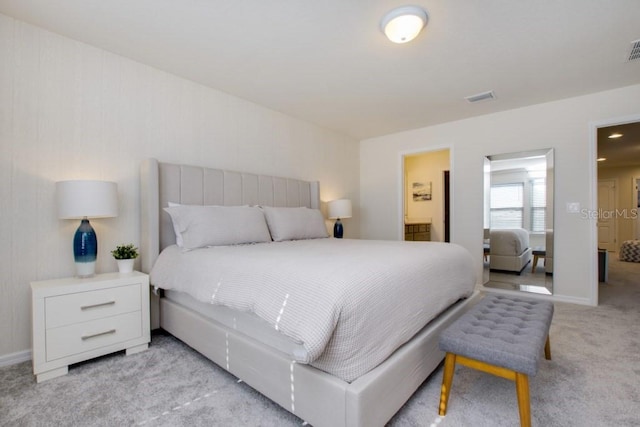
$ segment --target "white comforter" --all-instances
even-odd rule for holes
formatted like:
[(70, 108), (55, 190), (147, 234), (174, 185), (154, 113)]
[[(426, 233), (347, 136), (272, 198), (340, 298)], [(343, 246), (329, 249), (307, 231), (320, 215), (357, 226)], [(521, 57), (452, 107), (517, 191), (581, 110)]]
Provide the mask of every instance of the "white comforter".
[(469, 296), (473, 291), (475, 280), (473, 261), (467, 250), (455, 244), (439, 243), (326, 239), (319, 239), (205, 248), (183, 253), (177, 246), (170, 246), (161, 253), (151, 272), (151, 283), (160, 288), (184, 291), (199, 300), (254, 313), (297, 342), (303, 343), (308, 356), (297, 362), (308, 363), (350, 382), (378, 365), (444, 309), (460, 298)]

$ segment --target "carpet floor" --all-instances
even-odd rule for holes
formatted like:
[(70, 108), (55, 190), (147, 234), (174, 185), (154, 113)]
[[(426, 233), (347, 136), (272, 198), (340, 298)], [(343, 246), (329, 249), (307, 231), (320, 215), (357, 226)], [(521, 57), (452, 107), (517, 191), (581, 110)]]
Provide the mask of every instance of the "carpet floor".
[[(149, 350), (127, 357), (121, 352), (71, 366), (67, 375), (36, 385), (29, 361), (0, 369), (0, 426), (300, 426), (304, 422), (272, 402), (171, 336), (160, 333), (153, 335)], [(594, 307), (557, 303), (551, 330), (552, 361), (543, 360), (538, 374), (530, 379), (532, 422), (534, 426), (640, 426), (640, 282), (640, 264), (620, 262), (614, 259), (610, 261), (609, 282), (600, 286), (600, 306)], [(441, 365), (390, 421), (388, 426), (519, 426), (515, 387), (512, 382), (463, 367), (456, 367), (447, 417), (439, 417), (437, 412), (442, 374)]]

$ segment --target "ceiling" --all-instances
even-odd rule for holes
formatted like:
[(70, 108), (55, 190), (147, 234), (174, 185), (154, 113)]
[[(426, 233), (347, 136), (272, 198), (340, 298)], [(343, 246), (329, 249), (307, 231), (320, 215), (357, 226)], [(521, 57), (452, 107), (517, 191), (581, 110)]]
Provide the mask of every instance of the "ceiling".
[[(378, 27), (382, 16), (393, 7), (404, 5), (404, 1), (382, 0), (241, 0), (0, 0), (0, 12), (27, 22), (284, 113), (360, 139), (640, 83), (640, 60), (627, 61), (632, 41), (640, 40), (640, 0), (540, 0), (532, 1), (494, 0), (418, 0), (414, 2), (427, 10), (430, 19), (426, 28), (414, 41), (397, 46), (386, 39)], [(497, 99), (469, 105), (464, 97), (493, 90)]]
[[(640, 166), (640, 121), (634, 123), (598, 128), (597, 135), (597, 139), (598, 147), (597, 152), (598, 158), (606, 158), (606, 160), (598, 163), (598, 167)], [(610, 135), (615, 133), (623, 134), (621, 137), (613, 139), (608, 138)]]

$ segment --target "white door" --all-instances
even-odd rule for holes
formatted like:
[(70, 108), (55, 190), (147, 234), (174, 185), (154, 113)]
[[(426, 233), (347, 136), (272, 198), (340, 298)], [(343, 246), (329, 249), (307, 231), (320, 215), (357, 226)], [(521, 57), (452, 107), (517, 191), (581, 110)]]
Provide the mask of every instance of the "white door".
[(598, 180), (598, 219), (597, 223), (598, 231), (598, 248), (610, 251), (616, 251), (616, 201), (616, 193), (615, 180)]

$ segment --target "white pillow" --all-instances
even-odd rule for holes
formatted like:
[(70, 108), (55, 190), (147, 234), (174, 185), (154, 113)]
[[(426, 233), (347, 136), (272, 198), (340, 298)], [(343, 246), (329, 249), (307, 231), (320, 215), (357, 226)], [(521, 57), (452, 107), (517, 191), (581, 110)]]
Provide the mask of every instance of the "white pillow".
[(193, 249), (202, 247), (265, 242), (272, 241), (263, 213), (259, 207), (239, 206), (215, 206), (179, 205), (163, 208), (171, 217), (176, 235), (176, 244), (184, 249)]
[[(176, 227), (176, 223), (172, 220), (174, 231), (176, 238), (176, 245), (182, 248), (183, 247), (183, 243), (182, 236), (180, 232)], [(171, 207), (182, 206), (182, 204), (173, 202), (168, 202), (168, 206)]]
[[(173, 220), (172, 222), (175, 236), (176, 236), (176, 245), (182, 248), (184, 244), (183, 243), (182, 235), (180, 231), (176, 228), (176, 224)], [(169, 207), (184, 206), (204, 206), (202, 205), (195, 205), (183, 204), (169, 201), (168, 204)], [(203, 205), (206, 206), (218, 206), (216, 205)], [(249, 206), (247, 205), (241, 205), (244, 206)]]
[(311, 209), (304, 207), (293, 208), (283, 207), (267, 207), (263, 207), (264, 213), (271, 236), (274, 241), (297, 240), (319, 238), (327, 238), (328, 234), (323, 217), (320, 211), (316, 209)]

